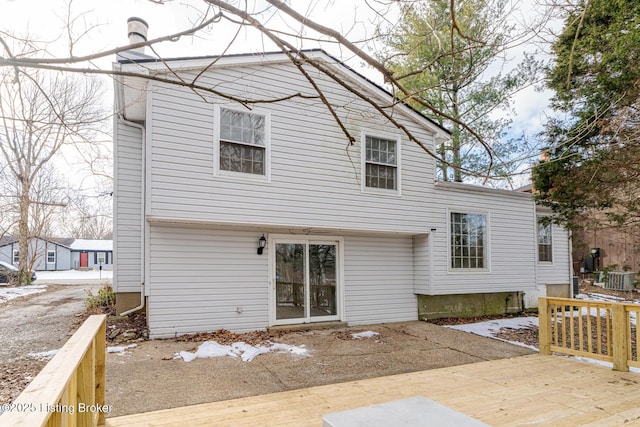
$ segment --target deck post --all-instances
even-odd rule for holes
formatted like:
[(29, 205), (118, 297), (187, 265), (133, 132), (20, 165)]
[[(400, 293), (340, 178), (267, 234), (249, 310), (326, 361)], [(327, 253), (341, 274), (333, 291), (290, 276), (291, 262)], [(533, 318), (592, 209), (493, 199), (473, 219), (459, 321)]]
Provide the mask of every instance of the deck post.
[[(105, 393), (106, 371), (106, 316), (104, 322), (102, 322), (94, 339), (95, 351), (95, 378), (94, 382), (95, 386), (95, 403), (102, 406), (105, 405)], [(105, 425), (105, 413), (102, 411), (98, 411), (97, 418), (97, 425)]]
[(627, 317), (624, 304), (614, 303), (612, 306), (612, 338), (613, 344), (612, 349), (613, 365), (613, 369), (617, 371), (629, 371), (627, 360), (628, 358), (628, 342), (629, 338), (627, 335)]
[(551, 324), (550, 307), (546, 298), (547, 297), (538, 297), (538, 309), (539, 331), (539, 350), (541, 355), (551, 355), (551, 343), (552, 333)]

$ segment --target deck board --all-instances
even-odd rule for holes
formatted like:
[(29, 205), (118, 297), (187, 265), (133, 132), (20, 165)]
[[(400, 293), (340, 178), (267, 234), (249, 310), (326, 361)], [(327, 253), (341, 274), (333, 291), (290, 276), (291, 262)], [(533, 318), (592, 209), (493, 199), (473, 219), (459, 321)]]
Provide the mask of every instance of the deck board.
[(322, 415), (415, 396), (423, 396), (494, 426), (543, 425), (566, 426), (589, 425), (640, 425), (640, 374), (616, 372), (609, 368), (557, 356), (531, 355), (438, 369), (322, 386), (125, 416), (106, 419), (106, 427), (133, 427), (178, 425), (201, 426), (288, 426), (322, 426)]

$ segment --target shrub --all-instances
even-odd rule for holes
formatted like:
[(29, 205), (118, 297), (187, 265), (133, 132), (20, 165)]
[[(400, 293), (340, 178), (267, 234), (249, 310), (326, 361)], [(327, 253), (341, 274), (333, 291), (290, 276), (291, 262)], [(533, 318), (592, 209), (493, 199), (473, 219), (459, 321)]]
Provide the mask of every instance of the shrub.
[(115, 309), (116, 295), (110, 284), (106, 283), (98, 290), (97, 295), (94, 295), (92, 291), (88, 290), (86, 291), (88, 296), (86, 302), (86, 311), (102, 313), (111, 311)]

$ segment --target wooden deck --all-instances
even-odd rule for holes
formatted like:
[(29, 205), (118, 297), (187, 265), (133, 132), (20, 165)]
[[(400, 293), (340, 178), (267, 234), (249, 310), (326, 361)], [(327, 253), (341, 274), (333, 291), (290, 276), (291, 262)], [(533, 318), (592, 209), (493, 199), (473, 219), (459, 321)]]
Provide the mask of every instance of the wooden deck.
[(107, 419), (106, 426), (114, 427), (186, 425), (195, 426), (321, 426), (324, 414), (416, 396), (423, 396), (494, 426), (546, 425), (563, 426), (627, 426), (640, 425), (640, 374), (614, 371), (610, 368), (582, 362), (559, 356), (532, 355), (520, 357), (323, 386), (198, 405)]

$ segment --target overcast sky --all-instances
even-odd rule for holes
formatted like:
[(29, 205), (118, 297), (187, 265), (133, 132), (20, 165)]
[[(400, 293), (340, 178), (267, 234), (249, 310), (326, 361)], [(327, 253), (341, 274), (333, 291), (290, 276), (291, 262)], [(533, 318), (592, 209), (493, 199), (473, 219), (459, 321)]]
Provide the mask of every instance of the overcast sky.
[[(72, 30), (76, 36), (90, 30), (73, 49), (76, 55), (91, 53), (127, 44), (127, 17), (136, 16), (149, 22), (149, 39), (188, 29), (203, 11), (204, 2), (200, 0), (174, 0), (160, 6), (148, 0), (74, 0), (71, 5), (71, 16), (77, 17)], [(58, 56), (68, 55), (67, 36), (65, 26), (68, 2), (64, 0), (0, 0), (0, 30), (20, 35), (27, 35), (42, 40), (58, 40), (48, 48)], [(167, 57), (214, 55), (221, 53), (226, 47), (231, 37), (236, 37), (232, 49), (226, 53), (255, 52), (277, 49), (254, 33), (242, 31), (236, 35), (236, 26), (221, 23), (195, 37), (184, 37), (178, 41), (157, 46), (158, 54)], [(371, 14), (363, 0), (297, 0), (292, 3), (297, 10), (326, 25), (347, 34), (351, 40), (360, 40), (372, 34)], [(538, 93), (530, 89), (518, 95), (515, 100), (514, 134), (526, 133), (532, 134), (540, 130), (549, 93)], [(321, 46), (332, 54), (346, 61), (373, 80), (381, 81), (371, 70), (361, 69), (359, 61), (342, 57), (343, 52), (338, 46), (325, 44)], [(267, 22), (267, 26), (282, 28), (289, 32), (297, 32), (299, 28), (285, 28), (276, 16)], [(110, 68), (113, 57), (95, 61), (100, 68)], [(111, 87), (107, 81), (105, 101), (111, 104)], [(319, 44), (313, 41), (305, 41), (304, 48), (317, 48)], [(512, 55), (515, 59), (522, 53), (516, 49)], [(523, 10), (523, 16), (531, 12)], [(256, 0), (259, 8), (262, 1)], [(532, 3), (524, 0), (525, 4)]]

